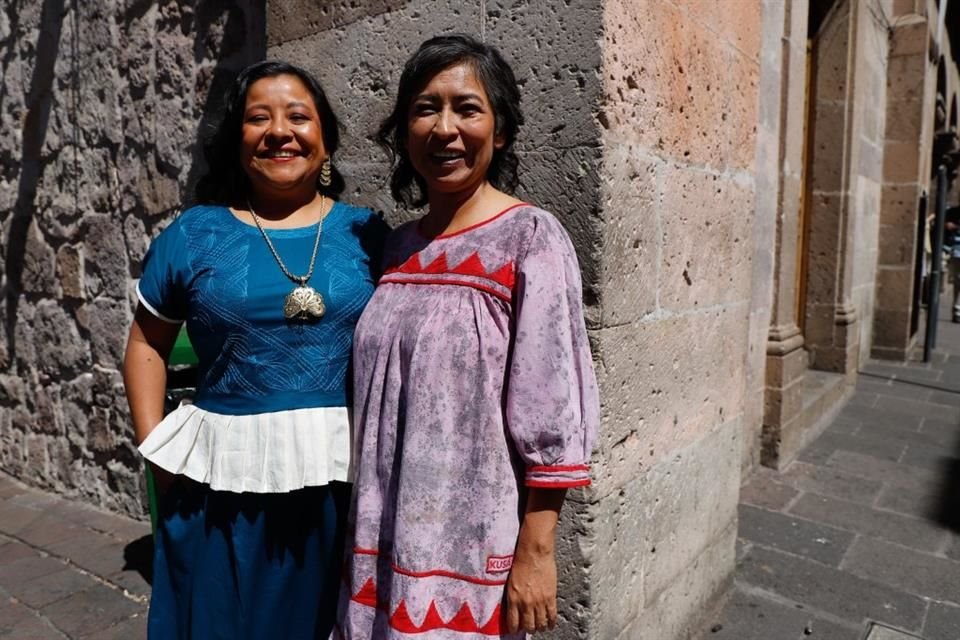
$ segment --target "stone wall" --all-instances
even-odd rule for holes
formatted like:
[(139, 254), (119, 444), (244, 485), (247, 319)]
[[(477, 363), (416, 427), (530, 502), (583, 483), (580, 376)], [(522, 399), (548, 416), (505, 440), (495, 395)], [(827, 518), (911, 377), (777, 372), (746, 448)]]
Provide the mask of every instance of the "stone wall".
[(141, 459), (134, 449), (119, 369), (134, 302), (131, 286), (150, 238), (173, 217), (200, 165), (193, 160), (198, 124), (206, 121), (216, 108), (216, 99), (233, 71), (264, 55), (263, 14), (255, 0), (209, 1), (154, 1), (86, 0), (82, 2), (13, 0), (0, 7), (0, 155), (0, 251), (4, 266), (0, 287), (4, 295), (0, 321), (0, 469), (34, 485), (138, 517), (143, 516)]
[[(608, 545), (596, 558), (593, 571), (599, 612), (596, 638), (662, 639), (686, 637), (691, 624), (706, 614), (731, 577), (743, 433), (755, 432), (759, 414), (747, 392), (763, 374), (748, 343), (748, 329), (769, 314), (769, 269), (760, 279), (757, 304), (752, 306), (755, 221), (768, 230), (771, 219), (755, 220), (753, 163), (756, 154), (762, 5), (758, 2), (713, 3), (617, 0), (604, 3), (602, 135), (602, 208), (603, 228), (601, 326), (595, 337), (607, 413), (598, 454), (600, 473), (594, 492), (596, 520), (624, 532), (635, 530), (640, 546), (601, 531), (598, 537)], [(751, 349), (763, 349), (763, 339)]]
[(917, 245), (922, 239), (917, 232), (917, 219), (920, 214), (921, 201), (927, 190), (926, 168), (929, 164), (930, 142), (932, 138), (932, 106), (929, 102), (935, 87), (936, 76), (927, 60), (928, 22), (913, 4), (897, 7), (896, 26), (891, 35), (888, 71), (888, 91), (883, 182), (882, 191), (874, 336), (872, 356), (904, 360), (913, 342), (916, 328), (912, 324)]
[[(555, 212), (572, 234), (583, 268), (588, 322), (602, 390), (604, 423), (594, 462), (595, 484), (590, 490), (573, 492), (563, 519), (561, 539), (561, 625), (554, 638), (682, 638), (725, 587), (731, 575), (741, 457), (740, 433), (746, 421), (759, 420), (759, 396), (746, 400), (747, 320), (750, 312), (755, 184), (750, 170), (755, 152), (761, 6), (751, 1), (728, 5), (657, 0), (588, 2), (428, 1), (313, 4), (278, 0), (268, 3), (269, 56), (290, 59), (316, 72), (330, 92), (346, 128), (345, 146), (337, 161), (347, 175), (349, 199), (383, 209), (394, 223), (416, 213), (395, 210), (385, 193), (385, 158), (370, 139), (379, 121), (387, 112), (403, 60), (428, 36), (452, 30), (478, 34), (500, 47), (513, 63), (521, 83), (528, 122), (521, 135), (522, 196)], [(764, 367), (753, 358), (755, 387)], [(766, 300), (754, 310), (763, 315)]]

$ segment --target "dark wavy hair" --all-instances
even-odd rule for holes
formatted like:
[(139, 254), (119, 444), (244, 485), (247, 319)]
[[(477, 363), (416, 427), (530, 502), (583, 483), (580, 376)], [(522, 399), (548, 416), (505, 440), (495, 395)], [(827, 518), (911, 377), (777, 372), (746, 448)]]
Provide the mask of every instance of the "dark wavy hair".
[(400, 78), (397, 95), (393, 110), (380, 126), (376, 139), (390, 154), (392, 163), (391, 192), (396, 201), (408, 207), (419, 207), (426, 204), (426, 183), (413, 167), (406, 150), (408, 113), (410, 105), (418, 93), (435, 75), (452, 66), (463, 63), (471, 65), (479, 81), (484, 88), (494, 113), (496, 134), (503, 137), (504, 145), (499, 149), (495, 149), (486, 179), (497, 188), (509, 192), (514, 191), (519, 184), (518, 173), (519, 162), (513, 148), (519, 129), (524, 120), (520, 105), (520, 94), (513, 70), (497, 49), (466, 34), (451, 34), (432, 38), (424, 42), (406, 63)]
[[(301, 80), (312, 96), (320, 119), (321, 133), (326, 151), (332, 158), (339, 145), (339, 122), (320, 83), (308, 72), (301, 68), (283, 61), (262, 61), (249, 66), (240, 72), (226, 93), (221, 117), (209, 134), (204, 137), (202, 149), (208, 170), (198, 180), (194, 193), (194, 201), (201, 204), (242, 204), (251, 196), (251, 183), (239, 161), (242, 124), (248, 90), (257, 81), (264, 78), (286, 75), (294, 76)], [(331, 198), (337, 198), (345, 188), (344, 179), (337, 169), (333, 166), (331, 183), (328, 187), (317, 184), (317, 191)]]

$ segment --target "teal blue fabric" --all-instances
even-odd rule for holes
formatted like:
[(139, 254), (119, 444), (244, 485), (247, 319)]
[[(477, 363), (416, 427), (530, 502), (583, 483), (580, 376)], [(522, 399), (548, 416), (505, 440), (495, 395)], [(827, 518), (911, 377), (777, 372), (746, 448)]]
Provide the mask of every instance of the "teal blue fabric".
[[(327, 315), (317, 321), (287, 321), (283, 314), (283, 302), (295, 285), (282, 272), (258, 229), (241, 221), (223, 206), (198, 206), (185, 211), (154, 240), (144, 260), (139, 288), (140, 297), (154, 313), (169, 321), (184, 321), (198, 357), (198, 388), (194, 403), (202, 409), (221, 414), (243, 415), (304, 408), (347, 406), (346, 375), (351, 352), (354, 326), (374, 290), (382, 245), (388, 227), (372, 211), (337, 202), (324, 220), (314, 274), (308, 283), (324, 297)], [(316, 225), (295, 229), (266, 231), (290, 272), (300, 276), (307, 273), (317, 229)]]
[(285, 494), (241, 494), (211, 491), (208, 486), (182, 479), (160, 500), (160, 517), (155, 542), (154, 572), (148, 622), (149, 640), (259, 640), (269, 638), (289, 640), (326, 640), (333, 625), (340, 580), (344, 527), (349, 501), (350, 485), (340, 483), (311, 487)]

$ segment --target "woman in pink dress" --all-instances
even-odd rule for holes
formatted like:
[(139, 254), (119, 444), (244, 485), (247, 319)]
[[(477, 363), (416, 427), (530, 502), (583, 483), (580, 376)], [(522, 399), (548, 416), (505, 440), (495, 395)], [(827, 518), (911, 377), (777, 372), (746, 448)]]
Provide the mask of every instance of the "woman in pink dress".
[(599, 421), (598, 394), (582, 312), (580, 273), (572, 243), (554, 215), (508, 195), (517, 182), (517, 159), (512, 149), (522, 118), (515, 75), (496, 49), (465, 35), (428, 39), (405, 65), (394, 110), (380, 130), (381, 140), (394, 152), (393, 197), (406, 206), (426, 206), (426, 215), (395, 230), (387, 242), (385, 272), (358, 325), (354, 345), (356, 483), (349, 526), (346, 575), (333, 637), (352, 640), (520, 638), (555, 625), (556, 617), (555, 529), (566, 489), (590, 484), (588, 464)]

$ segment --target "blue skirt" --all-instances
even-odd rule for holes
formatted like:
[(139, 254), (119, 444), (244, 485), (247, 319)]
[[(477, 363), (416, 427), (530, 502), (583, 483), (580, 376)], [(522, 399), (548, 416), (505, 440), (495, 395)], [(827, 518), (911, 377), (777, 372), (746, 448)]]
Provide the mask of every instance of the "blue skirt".
[(345, 528), (350, 486), (341, 482), (282, 494), (241, 494), (209, 490), (208, 486), (181, 478), (160, 500), (160, 517), (155, 538), (154, 571), (147, 632), (150, 640), (252, 639), (270, 638), (326, 640), (334, 623), (339, 586)]

